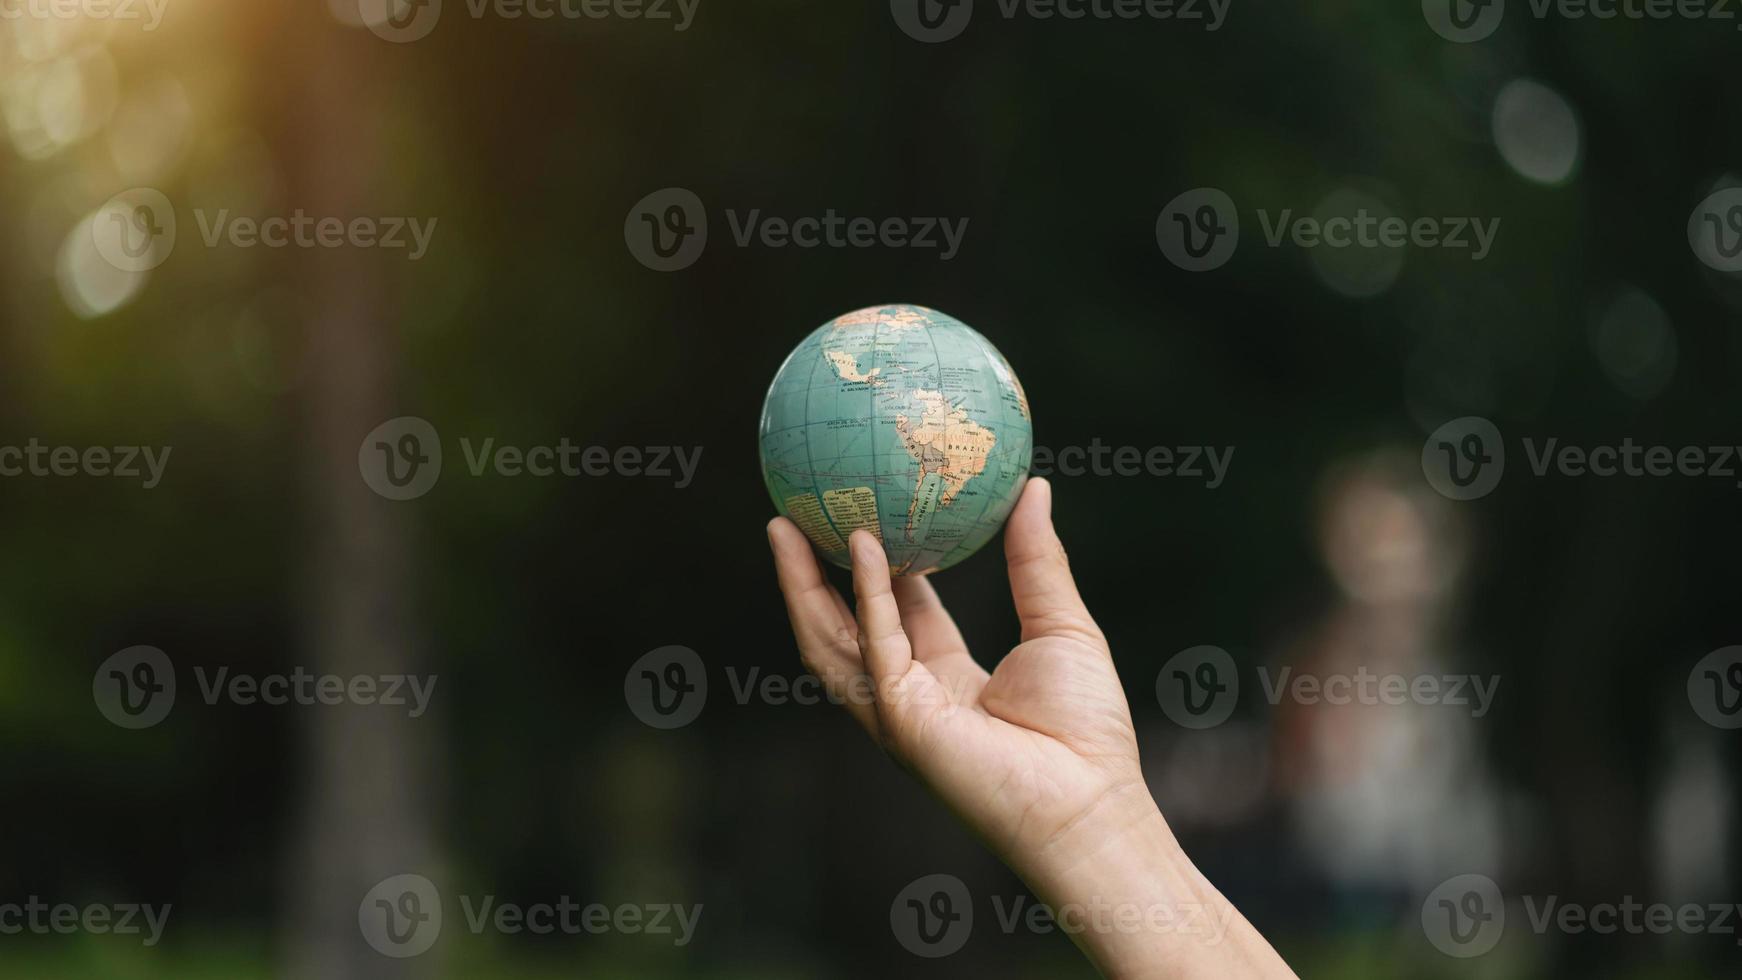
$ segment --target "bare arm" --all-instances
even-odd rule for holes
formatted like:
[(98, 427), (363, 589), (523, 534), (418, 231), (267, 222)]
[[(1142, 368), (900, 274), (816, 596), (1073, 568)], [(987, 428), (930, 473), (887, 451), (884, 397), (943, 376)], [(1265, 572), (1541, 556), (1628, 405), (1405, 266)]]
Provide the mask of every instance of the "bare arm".
[[(783, 518), (768, 526), (779, 578), (804, 664), (842, 698), (861, 725), (906, 764), (1025, 880), (1102, 973), (1112, 978), (1293, 977), (1287, 965), (1185, 857), (1142, 780), (1131, 717), (1105, 638), (1082, 603), (1051, 521), (1051, 487), (1033, 478), (1006, 526), (1006, 549), (1011, 587), (1022, 628), (1021, 642), (988, 673), (973, 657), (929, 582), (917, 576), (892, 580), (880, 542), (866, 531), (852, 534), (855, 610), (828, 584), (803, 533)], [(863, 675), (873, 681), (874, 703), (845, 696)]]

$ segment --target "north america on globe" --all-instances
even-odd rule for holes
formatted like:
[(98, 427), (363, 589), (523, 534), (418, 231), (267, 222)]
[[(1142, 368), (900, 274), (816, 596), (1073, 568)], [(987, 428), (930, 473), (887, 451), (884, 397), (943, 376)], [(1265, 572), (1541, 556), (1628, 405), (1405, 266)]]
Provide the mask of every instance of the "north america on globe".
[(880, 538), (894, 574), (924, 574), (957, 564), (995, 536), (1017, 501), (1030, 469), (1033, 430), (1028, 399), (1007, 360), (984, 336), (955, 318), (922, 306), (896, 304), (855, 310), (820, 326), (797, 346), (777, 372), (766, 397), (760, 425), (760, 455), (765, 480), (777, 510), (795, 523), (830, 562), (849, 567), (847, 539), (861, 528)]

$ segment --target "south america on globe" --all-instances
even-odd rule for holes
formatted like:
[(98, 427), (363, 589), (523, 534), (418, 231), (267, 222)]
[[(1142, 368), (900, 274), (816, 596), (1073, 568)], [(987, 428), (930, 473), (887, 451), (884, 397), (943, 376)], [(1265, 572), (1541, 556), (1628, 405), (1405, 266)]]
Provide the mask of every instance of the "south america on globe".
[(957, 564), (993, 538), (1020, 497), (1031, 463), (1032, 429), (1028, 399), (1008, 362), (986, 338), (954, 317), (921, 306), (900, 304), (859, 309), (824, 324), (803, 340), (780, 367), (767, 394), (760, 422), (760, 455), (765, 481), (778, 512), (793, 521), (830, 562), (850, 568), (847, 540), (861, 528), (880, 538), (894, 574), (924, 574)]

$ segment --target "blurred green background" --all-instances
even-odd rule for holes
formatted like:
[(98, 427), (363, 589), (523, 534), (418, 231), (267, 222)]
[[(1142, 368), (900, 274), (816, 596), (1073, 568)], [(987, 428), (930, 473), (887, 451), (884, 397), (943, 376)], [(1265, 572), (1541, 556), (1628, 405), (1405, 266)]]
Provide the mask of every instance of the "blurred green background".
[[(1090, 976), (1064, 936), (999, 932), (990, 909), (1024, 888), (831, 706), (734, 702), (732, 678), (800, 672), (767, 557), (754, 427), (767, 383), (792, 345), (829, 317), (876, 302), (923, 302), (971, 323), (1004, 351), (1028, 389), (1038, 446), (1236, 446), (1228, 479), (1056, 476), (1058, 522), (1085, 595), (1110, 636), (1139, 727), (1152, 789), (1190, 855), (1305, 977), (1692, 977), (1734, 975), (1735, 936), (1534, 934), (1517, 907), (1500, 947), (1472, 961), (1443, 956), (1422, 935), (1422, 896), (1452, 874), (1487, 873), (1511, 893), (1582, 902), (1736, 900), (1738, 743), (1688, 708), (1693, 662), (1738, 638), (1734, 480), (1532, 477), (1520, 453), (1493, 495), (1460, 503), (1433, 494), (1417, 462), (1425, 436), (1448, 418), (1480, 414), (1513, 438), (1721, 447), (1742, 435), (1742, 282), (1703, 267), (1687, 246), (1687, 215), (1742, 162), (1734, 27), (1716, 22), (1536, 19), (1519, 3), (1490, 39), (1449, 44), (1410, 2), (1234, 6), (1218, 31), (1180, 21), (1005, 18), (986, 0), (959, 39), (924, 45), (901, 32), (886, 3), (702, 2), (687, 31), (649, 20), (475, 17), (453, 0), (427, 38), (395, 44), (364, 28), (350, 0), (169, 0), (161, 25), (25, 16), (0, 20), (0, 97), (10, 149), (0, 153), (0, 445), (174, 446), (161, 486), (92, 477), (0, 479), (0, 901), (173, 903), (160, 945), (109, 935), (0, 935), (0, 974), (23, 977), (460, 976), (551, 977)], [(1162, 714), (1154, 689), (1163, 662), (1198, 643), (1225, 647), (1241, 665), (1479, 673), (1502, 679), (1490, 714), (1266, 705), (1249, 697), (1226, 726), (1190, 733)], [(381, 957), (359, 937), (356, 903), (377, 880), (412, 870), (457, 893), (514, 900), (703, 903), (696, 939), (467, 933), (454, 906), (434, 951), (405, 961)], [(1267, 248), (1255, 212), (1339, 213), (1353, 202), (1391, 215), (1500, 218), (1494, 251)], [(195, 670), (436, 674), (440, 684), (421, 718), (373, 707), (204, 704)], [(725, 211), (969, 218), (962, 251), (737, 247)], [(703, 446), (697, 479), (471, 477), (460, 438), (517, 445)], [(207, 246), (197, 216), (414, 216), (439, 222), (426, 256), (385, 249)], [(908, 881), (957, 874), (979, 900), (974, 938), (943, 960), (915, 958), (891, 935), (890, 901)], [(1157, 214), (1181, 191), (1220, 187), (1241, 207), (1242, 246), (1221, 270), (1182, 272), (1156, 247)], [(707, 202), (712, 237), (700, 262), (674, 274), (644, 268), (625, 245), (625, 215), (648, 193), (675, 185)], [(385, 501), (359, 478), (358, 445), (388, 418), (428, 419), (448, 454), (441, 483), (415, 501)], [(111, 653), (143, 643), (167, 652), (180, 686), (170, 717), (138, 732), (111, 725), (92, 703), (93, 674)], [(645, 652), (676, 643), (706, 662), (710, 697), (696, 722), (669, 732), (643, 725), (625, 704), (624, 675)], [(178, 245), (157, 269), (126, 273), (97, 256), (90, 223), (109, 198), (142, 186), (174, 202)], [(991, 548), (936, 582), (985, 663), (1017, 638), (1001, 561)]]

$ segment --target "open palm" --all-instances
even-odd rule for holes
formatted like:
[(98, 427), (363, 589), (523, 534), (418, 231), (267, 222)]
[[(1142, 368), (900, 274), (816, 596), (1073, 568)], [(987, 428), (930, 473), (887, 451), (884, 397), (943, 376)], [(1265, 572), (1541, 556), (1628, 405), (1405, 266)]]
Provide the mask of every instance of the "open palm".
[(1006, 527), (1006, 555), (1023, 640), (989, 673), (975, 660), (929, 582), (921, 576), (892, 580), (885, 555), (876, 537), (860, 530), (851, 537), (857, 616), (824, 577), (804, 535), (789, 521), (777, 518), (768, 528), (782, 587), (803, 661), (894, 756), (909, 766), (1007, 860), (1027, 864), (1096, 810), (1148, 791), (1143, 787), (1129, 710), (1105, 639), (1080, 599), (1051, 521), (1051, 489), (1045, 480), (1030, 480)]

